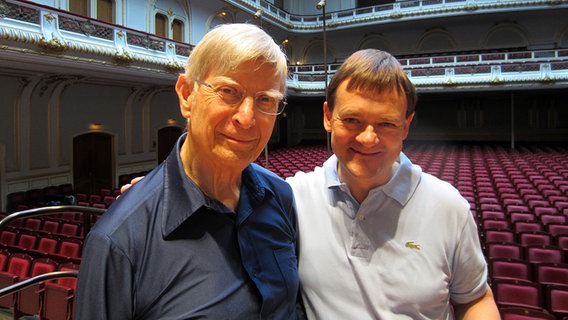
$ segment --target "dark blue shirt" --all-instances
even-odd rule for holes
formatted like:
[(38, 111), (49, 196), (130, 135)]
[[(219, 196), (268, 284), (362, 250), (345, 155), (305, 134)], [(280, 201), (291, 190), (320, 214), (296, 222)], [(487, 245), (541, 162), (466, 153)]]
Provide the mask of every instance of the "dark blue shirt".
[(297, 238), (297, 224), (292, 192), (287, 183), (272, 173), (255, 164), (250, 165), (243, 171), (240, 198), (236, 214), (215, 199), (207, 197), (184, 173), (179, 152), (185, 136), (181, 137), (175, 149), (164, 162), (119, 198), (98, 221), (86, 239), (79, 275), (75, 316), (79, 319), (289, 319), (296, 318), (295, 304), (298, 286), (296, 242)]

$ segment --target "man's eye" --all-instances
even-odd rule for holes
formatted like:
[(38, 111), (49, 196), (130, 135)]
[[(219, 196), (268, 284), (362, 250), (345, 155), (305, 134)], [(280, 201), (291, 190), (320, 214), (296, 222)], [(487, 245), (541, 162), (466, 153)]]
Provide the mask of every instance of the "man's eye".
[(356, 124), (360, 122), (357, 119), (353, 118), (346, 118), (342, 120), (344, 121), (343, 122), (350, 124)]
[(236, 88), (228, 86), (223, 86), (218, 89), (218, 92), (223, 95), (232, 96), (238, 96), (238, 91)]
[(271, 105), (275, 104), (275, 98), (266, 95), (262, 95), (258, 97), (257, 98), (258, 103), (260, 103), (264, 105)]

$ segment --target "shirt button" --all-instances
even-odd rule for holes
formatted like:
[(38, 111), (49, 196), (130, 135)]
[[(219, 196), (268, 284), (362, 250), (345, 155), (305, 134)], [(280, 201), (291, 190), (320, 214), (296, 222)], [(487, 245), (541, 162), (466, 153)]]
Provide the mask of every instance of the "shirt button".
[(259, 272), (258, 269), (254, 268), (252, 273), (253, 277), (257, 277)]
[(362, 214), (361, 213), (358, 217), (358, 218), (360, 221), (364, 221), (365, 220), (365, 216)]

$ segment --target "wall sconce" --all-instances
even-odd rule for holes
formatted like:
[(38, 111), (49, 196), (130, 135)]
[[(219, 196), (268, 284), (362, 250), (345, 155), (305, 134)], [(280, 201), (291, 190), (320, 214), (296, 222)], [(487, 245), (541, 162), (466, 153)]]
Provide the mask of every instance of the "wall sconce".
[(98, 130), (102, 130), (104, 127), (104, 125), (100, 123), (92, 123), (90, 124), (89, 125), (89, 130), (97, 131)]

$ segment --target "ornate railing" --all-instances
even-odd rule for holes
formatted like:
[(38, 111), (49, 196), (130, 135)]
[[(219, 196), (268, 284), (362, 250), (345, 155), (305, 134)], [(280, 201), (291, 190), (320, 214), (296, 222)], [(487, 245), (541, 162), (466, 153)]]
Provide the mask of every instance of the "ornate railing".
[(192, 49), (191, 45), (143, 32), (77, 15), (45, 6), (28, 2), (0, 0), (0, 40), (15, 41), (27, 45), (34, 44), (47, 54), (55, 54), (65, 52), (85, 53), (98, 56), (102, 59), (109, 58), (117, 64), (125, 65), (136, 63), (149, 64), (166, 72), (180, 73)]
[[(556, 83), (568, 85), (568, 49), (553, 49), (555, 50), (512, 51), (494, 52), (488, 53), (484, 52), (434, 56), (428, 57), (401, 57), (399, 61), (414, 84), (420, 87), (438, 86), (507, 85), (523, 85), (529, 83), (542, 85)], [(314, 65), (298, 65), (289, 67), (289, 86), (300, 90), (323, 90), (325, 77), (325, 66), (321, 64)], [(333, 63), (328, 65), (327, 75), (331, 78), (341, 63)]]
[[(13, 44), (1, 46), (1, 50), (30, 53), (30, 46), (36, 45), (36, 51), (42, 54), (55, 55), (74, 60), (86, 59), (105, 60), (120, 66), (143, 66), (157, 72), (177, 74), (181, 71), (193, 47), (188, 44), (131, 29), (29, 2), (0, 0), (0, 40)], [(539, 85), (564, 84), (568, 81), (568, 49), (549, 50), (509, 50), (489, 52), (473, 52), (425, 57), (399, 57), (401, 63), (414, 83), (420, 88), (436, 88), (440, 86), (518, 85), (535, 84)], [(537, 0), (496, 1), (488, 0), (417, 0), (331, 13), (337, 19), (349, 16), (358, 17), (367, 14), (373, 14), (397, 7), (402, 10), (435, 6), (465, 5), (495, 7), (497, 2), (502, 6), (538, 5), (542, 6), (564, 5), (568, 0), (541, 1)], [(324, 91), (325, 65), (310, 65), (290, 66), (288, 88), (299, 92)], [(317, 29), (319, 16), (293, 16), (261, 0), (247, 1), (229, 1), (236, 5), (246, 4), (250, 9), (260, 5), (285, 21), (290, 29), (297, 30), (301, 25), (312, 24)], [(328, 76), (332, 76), (340, 64), (332, 63), (327, 66)], [(296, 24), (295, 19), (301, 20)]]
[[(440, 16), (455, 15), (508, 10), (525, 10), (533, 8), (553, 8), (568, 4), (568, 0), (435, 0), (409, 0), (407, 1), (393, 1), (393, 3), (384, 4), (368, 7), (350, 9), (326, 13), (326, 21), (327, 27), (337, 29), (348, 28), (363, 24), (378, 24), (398, 21), (431, 18), (436, 18)], [(271, 21), (295, 32), (320, 32), (323, 28), (323, 14), (301, 15), (289, 13), (264, 0), (224, 0), (228, 3), (252, 13), (259, 9), (263, 10), (263, 18)], [(317, 1), (313, 0), (314, 8)]]

